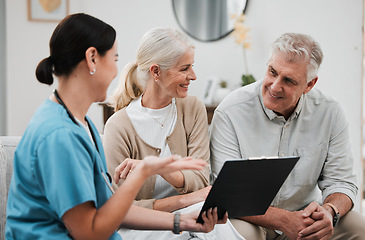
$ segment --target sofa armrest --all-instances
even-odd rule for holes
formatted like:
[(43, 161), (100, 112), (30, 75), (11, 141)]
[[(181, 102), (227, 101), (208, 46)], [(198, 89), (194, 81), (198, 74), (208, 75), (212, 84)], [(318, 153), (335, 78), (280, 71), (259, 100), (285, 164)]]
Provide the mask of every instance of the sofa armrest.
[(5, 239), (5, 233), (6, 213), (6, 206), (9, 187), (13, 169), (13, 161), (15, 149), (21, 138), (20, 136), (0, 136), (0, 239)]

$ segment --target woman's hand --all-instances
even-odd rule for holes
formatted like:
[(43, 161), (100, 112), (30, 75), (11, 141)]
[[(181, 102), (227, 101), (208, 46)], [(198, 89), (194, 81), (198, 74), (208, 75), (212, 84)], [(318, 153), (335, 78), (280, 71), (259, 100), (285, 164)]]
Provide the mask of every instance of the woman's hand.
[(227, 223), (228, 215), (229, 214), (225, 213), (223, 219), (219, 220), (218, 219), (217, 208), (213, 208), (215, 209), (209, 209), (205, 212), (202, 213), (202, 218), (204, 222), (203, 224), (197, 223), (196, 221), (198, 217), (199, 213), (199, 211), (195, 211), (188, 214), (185, 214), (181, 216), (180, 228), (184, 231), (204, 232), (206, 233), (212, 231), (214, 228), (215, 224), (223, 224)]
[(184, 205), (185, 206), (189, 206), (194, 204), (200, 202), (204, 201), (207, 197), (210, 191), (212, 186), (208, 186), (206, 187), (201, 189), (190, 193), (188, 194), (181, 195), (181, 200), (180, 200)]
[(119, 182), (119, 179), (126, 179), (128, 175), (132, 172), (141, 161), (142, 160), (139, 160), (127, 158), (115, 169), (113, 178), (116, 184)]

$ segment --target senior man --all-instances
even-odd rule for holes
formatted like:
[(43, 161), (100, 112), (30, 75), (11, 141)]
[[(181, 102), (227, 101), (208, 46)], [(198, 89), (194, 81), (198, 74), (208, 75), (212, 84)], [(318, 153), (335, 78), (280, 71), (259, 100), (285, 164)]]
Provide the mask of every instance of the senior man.
[(317, 72), (324, 56), (318, 43), (307, 34), (285, 33), (272, 44), (272, 52), (264, 79), (233, 92), (224, 99), (215, 111), (210, 130), (212, 175), (216, 177), (226, 160), (262, 156), (300, 156), (299, 161), (279, 191), (265, 215), (245, 217), (232, 222), (240, 233), (247, 239), (365, 239), (365, 219), (358, 213), (352, 210), (358, 189), (353, 167), (353, 161), (349, 139), (348, 123), (343, 110), (338, 103), (318, 90), (313, 88), (318, 80)]

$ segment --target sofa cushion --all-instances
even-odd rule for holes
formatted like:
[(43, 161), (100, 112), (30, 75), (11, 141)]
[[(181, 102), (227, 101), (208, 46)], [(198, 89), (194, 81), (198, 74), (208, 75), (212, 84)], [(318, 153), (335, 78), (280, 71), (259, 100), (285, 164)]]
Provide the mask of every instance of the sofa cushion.
[(0, 136), (0, 239), (5, 239), (5, 233), (4, 235), (5, 230), (6, 216), (6, 205), (8, 192), (12, 173), (13, 167), (13, 161), (14, 153), (15, 149), (21, 138), (20, 136)]

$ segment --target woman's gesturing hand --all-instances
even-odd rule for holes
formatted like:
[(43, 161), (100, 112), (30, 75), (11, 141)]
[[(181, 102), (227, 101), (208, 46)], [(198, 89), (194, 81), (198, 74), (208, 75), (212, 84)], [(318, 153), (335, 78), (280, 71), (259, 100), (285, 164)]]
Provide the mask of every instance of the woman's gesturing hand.
[(154, 156), (148, 156), (141, 160), (132, 159), (126, 158), (115, 170), (114, 175), (114, 179), (115, 183), (119, 183), (119, 179), (126, 179), (128, 175), (132, 173), (134, 169), (138, 166), (143, 170), (147, 177), (157, 174), (161, 174), (168, 173), (180, 170), (188, 169), (201, 170), (207, 163), (200, 159), (194, 159), (190, 157), (185, 157), (183, 158), (177, 155), (173, 155), (165, 158), (161, 158)]
[(177, 155), (173, 155), (165, 158), (161, 158), (153, 156), (149, 156), (144, 158), (140, 165), (149, 177), (156, 174), (162, 175), (161, 174), (173, 172), (175, 171), (188, 169), (201, 170), (207, 163), (200, 159), (194, 159), (190, 157), (186, 157), (182, 158), (182, 157)]

